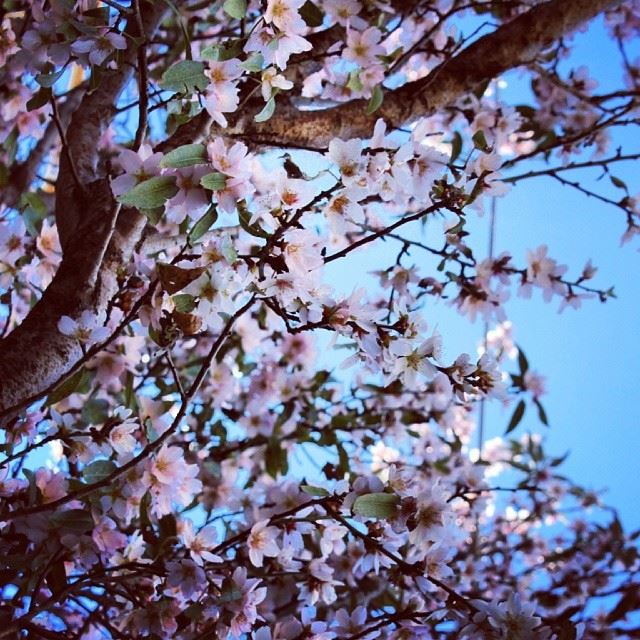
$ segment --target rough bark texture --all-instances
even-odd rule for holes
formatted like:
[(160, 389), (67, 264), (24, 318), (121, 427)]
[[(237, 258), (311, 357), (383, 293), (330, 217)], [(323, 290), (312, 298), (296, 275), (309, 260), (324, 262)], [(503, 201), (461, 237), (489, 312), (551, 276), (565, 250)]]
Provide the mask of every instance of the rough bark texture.
[(331, 109), (308, 111), (301, 111), (289, 104), (278, 105), (275, 116), (264, 123), (255, 123), (252, 114), (240, 114), (226, 134), (255, 143), (321, 148), (327, 146), (332, 137), (349, 138), (371, 136), (376, 119), (383, 118), (390, 127), (397, 127), (450, 105), (459, 97), (504, 72), (532, 61), (555, 40), (574, 31), (599, 13), (618, 4), (621, 0), (551, 0), (536, 7), (478, 40), (460, 53), (434, 70), (424, 79), (406, 84), (398, 89), (386, 92), (382, 106), (372, 115), (366, 114), (367, 100), (355, 100)]
[[(85, 95), (72, 117), (68, 132), (68, 153), (62, 153), (56, 192), (56, 218), (63, 248), (63, 261), (52, 283), (24, 322), (0, 343), (0, 420), (8, 426), (17, 408), (23, 407), (71, 370), (83, 354), (76, 343), (58, 332), (57, 323), (62, 314), (76, 317), (84, 310), (102, 313), (117, 290), (117, 269), (129, 260), (144, 228), (145, 219), (135, 210), (118, 208), (111, 195), (107, 178), (101, 175), (98, 165), (98, 140), (114, 116), (117, 98), (133, 73), (137, 49), (131, 45), (127, 53), (128, 60), (116, 71), (105, 74), (98, 89)], [(329, 110), (300, 112), (292, 106), (280, 105), (274, 118), (263, 124), (253, 122), (253, 115), (240, 114), (222, 134), (256, 143), (317, 147), (325, 147), (333, 137), (365, 137), (369, 135), (377, 118), (383, 117), (393, 128), (451, 104), (460, 96), (505, 71), (531, 61), (554, 40), (572, 31), (602, 11), (617, 4), (617, 0), (552, 0), (538, 6), (480, 39), (424, 79), (387, 92), (382, 106), (374, 115), (366, 115), (366, 101), (358, 100)], [(147, 37), (157, 28), (166, 10), (164, 1), (144, 4), (144, 24)], [(205, 128), (208, 121), (203, 117), (181, 129), (170, 146), (192, 142)], [(130, 35), (140, 35), (132, 23)], [(72, 163), (81, 184), (76, 184)]]
[[(144, 228), (144, 217), (133, 209), (119, 209), (111, 193), (108, 178), (100, 175), (98, 168), (98, 142), (115, 113), (115, 103), (133, 73), (136, 56), (136, 48), (131, 46), (127, 52), (127, 61), (115, 71), (106, 74), (98, 88), (84, 96), (72, 117), (67, 132), (68, 149), (61, 154), (59, 174), (56, 187), (56, 220), (63, 250), (63, 260), (52, 282), (26, 319), (0, 343), (0, 418), (4, 425), (12, 420), (12, 408), (20, 407), (46, 389), (72, 368), (82, 355), (79, 344), (58, 332), (57, 325), (62, 314), (77, 318), (85, 309), (96, 313), (105, 312), (109, 301), (117, 291), (117, 267), (128, 262)], [(167, 9), (163, 1), (145, 5), (144, 24), (147, 35), (155, 31)], [(134, 20), (129, 30), (131, 36), (139, 35)], [(71, 162), (81, 183), (76, 185)]]

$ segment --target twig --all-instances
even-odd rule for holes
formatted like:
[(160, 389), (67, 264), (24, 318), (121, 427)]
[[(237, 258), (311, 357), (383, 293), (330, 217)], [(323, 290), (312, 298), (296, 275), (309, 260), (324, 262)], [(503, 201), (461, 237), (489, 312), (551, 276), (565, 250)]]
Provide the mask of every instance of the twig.
[(147, 43), (147, 38), (144, 27), (140, 4), (140, 0), (135, 0), (135, 11), (136, 19), (142, 40), (138, 48), (137, 56), (138, 58), (138, 82), (139, 104), (139, 120), (134, 142), (134, 150), (137, 150), (143, 142), (147, 129), (148, 111), (148, 96), (147, 92), (148, 78), (148, 72), (146, 56), (147, 51), (146, 47)]

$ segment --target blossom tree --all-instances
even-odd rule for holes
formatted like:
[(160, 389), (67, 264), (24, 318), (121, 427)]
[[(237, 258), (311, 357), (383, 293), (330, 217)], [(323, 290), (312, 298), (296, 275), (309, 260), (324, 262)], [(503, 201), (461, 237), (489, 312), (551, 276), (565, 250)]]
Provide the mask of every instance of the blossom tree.
[[(640, 637), (637, 533), (625, 533), (614, 510), (561, 474), (561, 463), (535, 434), (518, 435), (525, 410), (548, 422), (543, 406), (544, 382), (515, 343), (503, 306), (509, 295), (541, 295), (561, 308), (606, 302), (614, 291), (598, 283), (595, 266), (564, 265), (542, 245), (523, 255), (478, 255), (468, 226), (489, 204), (530, 178), (543, 177), (618, 210), (625, 243), (640, 232), (640, 201), (614, 168), (640, 157), (630, 134), (613, 143), (617, 130), (638, 133), (640, 60), (633, 60), (631, 40), (640, 32), (638, 0), (224, 0), (4, 0), (1, 5), (0, 207), (0, 638), (68, 639), (143, 638), (367, 639), (380, 638), (594, 639)], [(576, 37), (595, 18), (603, 22), (621, 60), (620, 87), (604, 94), (572, 51)], [(443, 356), (448, 337), (434, 329), (430, 311), (439, 300), (491, 325), (479, 355)], [(338, 277), (381, 243), (396, 250), (361, 287), (343, 292)], [(490, 401), (511, 406), (505, 437), (475, 445), (479, 407)], [(502, 75), (512, 70), (531, 87), (529, 102), (514, 105), (494, 91)], [(607, 179), (590, 185), (581, 172), (596, 169)]]

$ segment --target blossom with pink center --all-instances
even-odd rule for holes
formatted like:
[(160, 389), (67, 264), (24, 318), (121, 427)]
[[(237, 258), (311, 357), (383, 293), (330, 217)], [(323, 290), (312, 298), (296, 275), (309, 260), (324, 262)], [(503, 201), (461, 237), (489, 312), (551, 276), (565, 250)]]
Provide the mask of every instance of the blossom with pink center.
[(264, 14), (264, 21), (268, 24), (272, 24), (277, 28), (282, 31), (289, 34), (298, 34), (306, 30), (307, 27), (298, 10), (305, 4), (305, 0), (268, 0), (266, 10)]
[(361, 140), (355, 139), (346, 141), (336, 138), (329, 143), (328, 158), (338, 166), (340, 170), (342, 180), (345, 185), (353, 184), (359, 176), (361, 165), (361, 160), (362, 144)]
[(280, 549), (276, 541), (279, 535), (279, 531), (276, 527), (268, 526), (269, 520), (263, 520), (256, 523), (252, 528), (247, 541), (247, 545), (249, 550), (249, 557), (252, 564), (257, 567), (262, 567), (264, 556), (271, 557), (276, 557), (279, 553)]
[(58, 472), (54, 472), (48, 469), (42, 468), (36, 469), (35, 478), (36, 485), (40, 491), (43, 503), (52, 502), (66, 495), (67, 483), (63, 473)]
[(171, 484), (177, 482), (180, 478), (184, 463), (184, 456), (183, 451), (180, 447), (165, 445), (158, 451), (153, 461), (151, 468), (151, 472), (156, 480), (165, 484)]
[(71, 50), (82, 59), (87, 59), (89, 64), (98, 66), (102, 65), (106, 58), (117, 50), (125, 50), (127, 47), (127, 39), (122, 35), (115, 32), (107, 32), (106, 34), (96, 37), (82, 37), (75, 41), (71, 46)]
[(288, 231), (284, 234), (285, 246), (283, 253), (289, 270), (301, 274), (305, 274), (310, 271), (320, 268), (324, 264), (324, 260), (320, 252), (319, 241), (319, 237), (311, 231), (306, 229), (296, 229)]
[(206, 94), (205, 107), (213, 119), (222, 127), (227, 127), (227, 121), (223, 114), (235, 111), (239, 103), (237, 83), (243, 72), (240, 61), (234, 58), (226, 61), (209, 63), (209, 69), (205, 72), (210, 81)]
[(125, 547), (127, 543), (127, 536), (118, 530), (118, 526), (115, 521), (108, 517), (102, 517), (98, 524), (94, 528), (92, 532), (92, 538), (98, 549), (108, 555), (112, 554), (117, 550)]
[(109, 442), (116, 453), (120, 456), (125, 456), (131, 453), (135, 448), (137, 441), (133, 434), (139, 427), (139, 424), (133, 419), (127, 419), (122, 423), (112, 428), (109, 434)]
[(248, 53), (255, 52), (260, 53), (263, 57), (265, 64), (270, 65), (275, 64), (281, 71), (286, 68), (288, 60), (291, 55), (311, 50), (312, 46), (310, 42), (300, 35), (293, 33), (275, 33), (272, 27), (255, 29), (249, 37), (244, 49)]
[(61, 252), (61, 248), (57, 228), (55, 222), (50, 222), (45, 219), (36, 242), (36, 246), (46, 259), (53, 262), (57, 262), (60, 258)]
[(125, 193), (129, 191), (138, 184), (152, 177), (159, 175), (160, 171), (160, 164), (163, 154), (159, 152), (153, 152), (152, 147), (148, 144), (144, 143), (140, 147), (137, 152), (127, 149), (122, 149), (117, 160), (119, 164), (125, 173), (112, 180), (111, 185), (113, 194), (117, 196)]
[(434, 364), (428, 358), (436, 357), (437, 351), (437, 339), (435, 336), (418, 345), (416, 345), (405, 339), (399, 339), (392, 342), (389, 348), (389, 353), (395, 357), (391, 374), (392, 378), (400, 378), (407, 387), (411, 389), (416, 387), (418, 373), (430, 380), (436, 374), (437, 370)]
[(83, 344), (91, 344), (105, 340), (110, 334), (110, 329), (101, 325), (97, 315), (88, 310), (83, 312), (79, 318), (75, 320), (68, 316), (63, 315), (58, 322), (58, 330), (63, 334), (74, 338)]
[(210, 552), (210, 550), (216, 545), (218, 535), (214, 526), (210, 526), (203, 527), (198, 533), (194, 533), (193, 523), (190, 519), (186, 519), (180, 522), (179, 531), (179, 535), (182, 542), (189, 551), (192, 559), (196, 564), (201, 566), (205, 561), (210, 562), (221, 562), (223, 558)]
[(216, 137), (208, 143), (207, 148), (208, 156), (211, 163), (216, 170), (228, 176), (239, 178), (247, 178), (251, 172), (251, 165), (250, 167), (251, 156), (248, 152), (247, 146), (241, 142), (237, 142), (228, 147), (223, 138)]
[(347, 34), (347, 45), (343, 53), (343, 58), (348, 61), (353, 62), (364, 68), (370, 67), (379, 62), (378, 56), (385, 55), (386, 51), (380, 43), (382, 36), (381, 31), (375, 27), (369, 27), (368, 29), (361, 31), (350, 29)]
[(288, 210), (295, 211), (308, 205), (316, 194), (316, 189), (308, 181), (299, 179), (288, 178), (284, 172), (280, 172), (276, 180), (275, 191), (279, 197), (282, 208)]
[(261, 92), (264, 100), (267, 101), (271, 98), (274, 93), (274, 89), (287, 90), (293, 88), (293, 83), (285, 78), (285, 76), (278, 74), (276, 69), (273, 67), (269, 67), (262, 72), (261, 83)]
[(187, 218), (196, 219), (203, 214), (209, 205), (210, 201), (205, 190), (200, 184), (200, 179), (210, 172), (210, 168), (204, 164), (195, 166), (171, 170), (167, 173), (176, 176), (176, 185), (179, 190), (166, 204), (166, 216), (169, 221), (179, 224)]

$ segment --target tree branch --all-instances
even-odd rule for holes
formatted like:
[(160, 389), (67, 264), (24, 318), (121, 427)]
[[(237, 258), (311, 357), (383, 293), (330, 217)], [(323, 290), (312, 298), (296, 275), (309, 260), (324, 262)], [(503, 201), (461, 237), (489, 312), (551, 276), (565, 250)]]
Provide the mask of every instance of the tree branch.
[(348, 138), (369, 136), (377, 119), (382, 118), (394, 129), (452, 104), (460, 97), (487, 81), (508, 70), (531, 62), (555, 40), (572, 32), (604, 10), (618, 4), (620, 0), (551, 0), (533, 8), (524, 14), (479, 39), (454, 57), (444, 62), (423, 79), (408, 83), (395, 90), (385, 91), (383, 104), (375, 113), (368, 115), (366, 109), (368, 100), (355, 100), (331, 109), (307, 111), (301, 111), (291, 104), (279, 104), (275, 116), (263, 123), (255, 123), (251, 114), (238, 114), (228, 129), (221, 132), (227, 136), (249, 140), (255, 144), (324, 147), (333, 137)]

